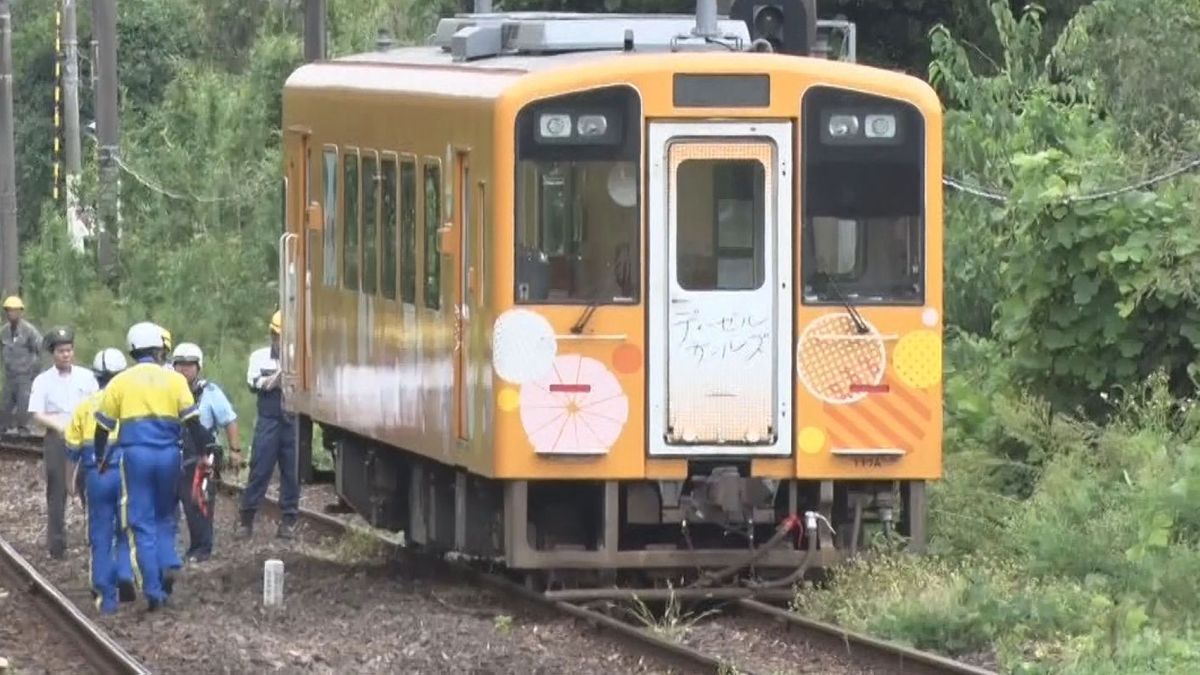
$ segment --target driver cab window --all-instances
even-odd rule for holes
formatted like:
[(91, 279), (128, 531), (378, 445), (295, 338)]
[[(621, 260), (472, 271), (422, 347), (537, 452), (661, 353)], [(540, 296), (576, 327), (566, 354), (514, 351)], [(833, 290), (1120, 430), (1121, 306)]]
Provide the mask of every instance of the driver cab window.
[(515, 301), (525, 304), (616, 304), (637, 302), (640, 294), (639, 253), (641, 226), (639, 172), (641, 113), (636, 91), (626, 86), (615, 86), (534, 102), (518, 113), (515, 224)]

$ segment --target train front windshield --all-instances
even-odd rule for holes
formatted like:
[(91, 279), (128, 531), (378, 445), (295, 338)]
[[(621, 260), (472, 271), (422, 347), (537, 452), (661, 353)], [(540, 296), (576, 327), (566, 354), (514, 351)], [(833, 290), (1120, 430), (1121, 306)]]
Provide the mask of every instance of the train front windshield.
[(924, 121), (915, 106), (883, 97), (827, 87), (815, 87), (804, 95), (802, 265), (805, 302), (811, 304), (852, 302), (858, 304), (921, 304), (924, 299)]
[(534, 304), (622, 304), (639, 302), (639, 279), (640, 198), (638, 162), (640, 107), (636, 93), (628, 87), (614, 87), (537, 102), (518, 115), (516, 185), (516, 302)]

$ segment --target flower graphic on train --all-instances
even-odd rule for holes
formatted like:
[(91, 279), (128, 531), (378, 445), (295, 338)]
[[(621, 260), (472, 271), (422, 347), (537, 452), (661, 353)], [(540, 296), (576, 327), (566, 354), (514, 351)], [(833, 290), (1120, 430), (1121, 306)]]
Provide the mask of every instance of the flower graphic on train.
[(520, 387), (520, 419), (528, 438), (537, 453), (594, 454), (607, 452), (619, 437), (628, 419), (629, 405), (628, 399), (615, 375), (595, 359), (576, 354), (557, 356), (549, 375), (524, 384)]
[(500, 379), (513, 384), (523, 384), (547, 376), (554, 366), (557, 344), (554, 329), (546, 318), (532, 311), (523, 309), (510, 309), (495, 320), (493, 331), (493, 366)]

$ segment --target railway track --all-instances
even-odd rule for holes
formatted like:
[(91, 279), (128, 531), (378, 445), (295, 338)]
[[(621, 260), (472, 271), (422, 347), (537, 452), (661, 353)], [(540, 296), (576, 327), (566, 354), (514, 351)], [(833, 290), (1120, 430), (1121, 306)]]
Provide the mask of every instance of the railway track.
[[(775, 640), (803, 646), (804, 653), (822, 658), (795, 664), (796, 669), (766, 669), (746, 664), (753, 660), (734, 654), (722, 656), (705, 647), (690, 646), (686, 639), (662, 634), (649, 625), (641, 625), (613, 603), (602, 606), (533, 591), (507, 577), (459, 562), (445, 560), (406, 548), (335, 516), (302, 508), (299, 516), (306, 529), (337, 536), (356, 529), (382, 541), (397, 558), (418, 565), (438, 564), (466, 583), (493, 589), (526, 605), (548, 609), (594, 627), (625, 651), (667, 666), (675, 672), (769, 674), (778, 672), (829, 673), (900, 673), (924, 675), (986, 675), (992, 671), (847, 630), (795, 614), (752, 598), (724, 597), (717, 588), (707, 602), (719, 603), (716, 614), (705, 620), (707, 631), (722, 634), (725, 622), (747, 622), (761, 631), (770, 632)], [(0, 452), (34, 458), (41, 452), (30, 438), (17, 442), (0, 439)], [(243, 486), (225, 481), (220, 487), (228, 494), (239, 495)], [(277, 503), (268, 497), (263, 512), (277, 518)], [(76, 615), (86, 620), (65, 597), (58, 596)], [(148, 672), (128, 669), (103, 672)], [(826, 668), (815, 664), (837, 663)], [(631, 600), (638, 592), (629, 590)], [(653, 601), (655, 594), (644, 594)]]
[[(22, 595), (36, 610), (52, 629), (76, 650), (87, 665), (89, 672), (109, 674), (146, 674), (150, 672), (126, 651), (101, 628), (83, 613), (4, 538), (0, 536), (0, 586)], [(0, 450), (28, 457), (36, 457), (41, 452), (26, 444), (10, 444), (6, 442)]]

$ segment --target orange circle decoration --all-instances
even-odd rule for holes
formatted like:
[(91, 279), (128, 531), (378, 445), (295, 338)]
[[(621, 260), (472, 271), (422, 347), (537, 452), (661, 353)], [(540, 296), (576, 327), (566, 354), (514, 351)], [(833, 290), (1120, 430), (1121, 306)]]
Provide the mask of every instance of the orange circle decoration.
[(612, 361), (614, 369), (621, 374), (632, 374), (638, 372), (643, 366), (643, 355), (641, 349), (636, 345), (629, 343), (624, 343), (614, 349), (612, 356)]
[(509, 387), (505, 387), (498, 393), (497, 406), (502, 412), (511, 413), (519, 408), (520, 397), (517, 390)]
[(852, 390), (853, 385), (877, 385), (881, 383), (887, 363), (885, 344), (878, 330), (863, 318), (866, 333), (860, 334), (853, 319), (847, 313), (831, 313), (811, 321), (799, 337), (797, 348), (797, 375), (811, 394), (819, 400), (832, 404), (847, 404), (856, 402), (866, 397), (866, 392)]

